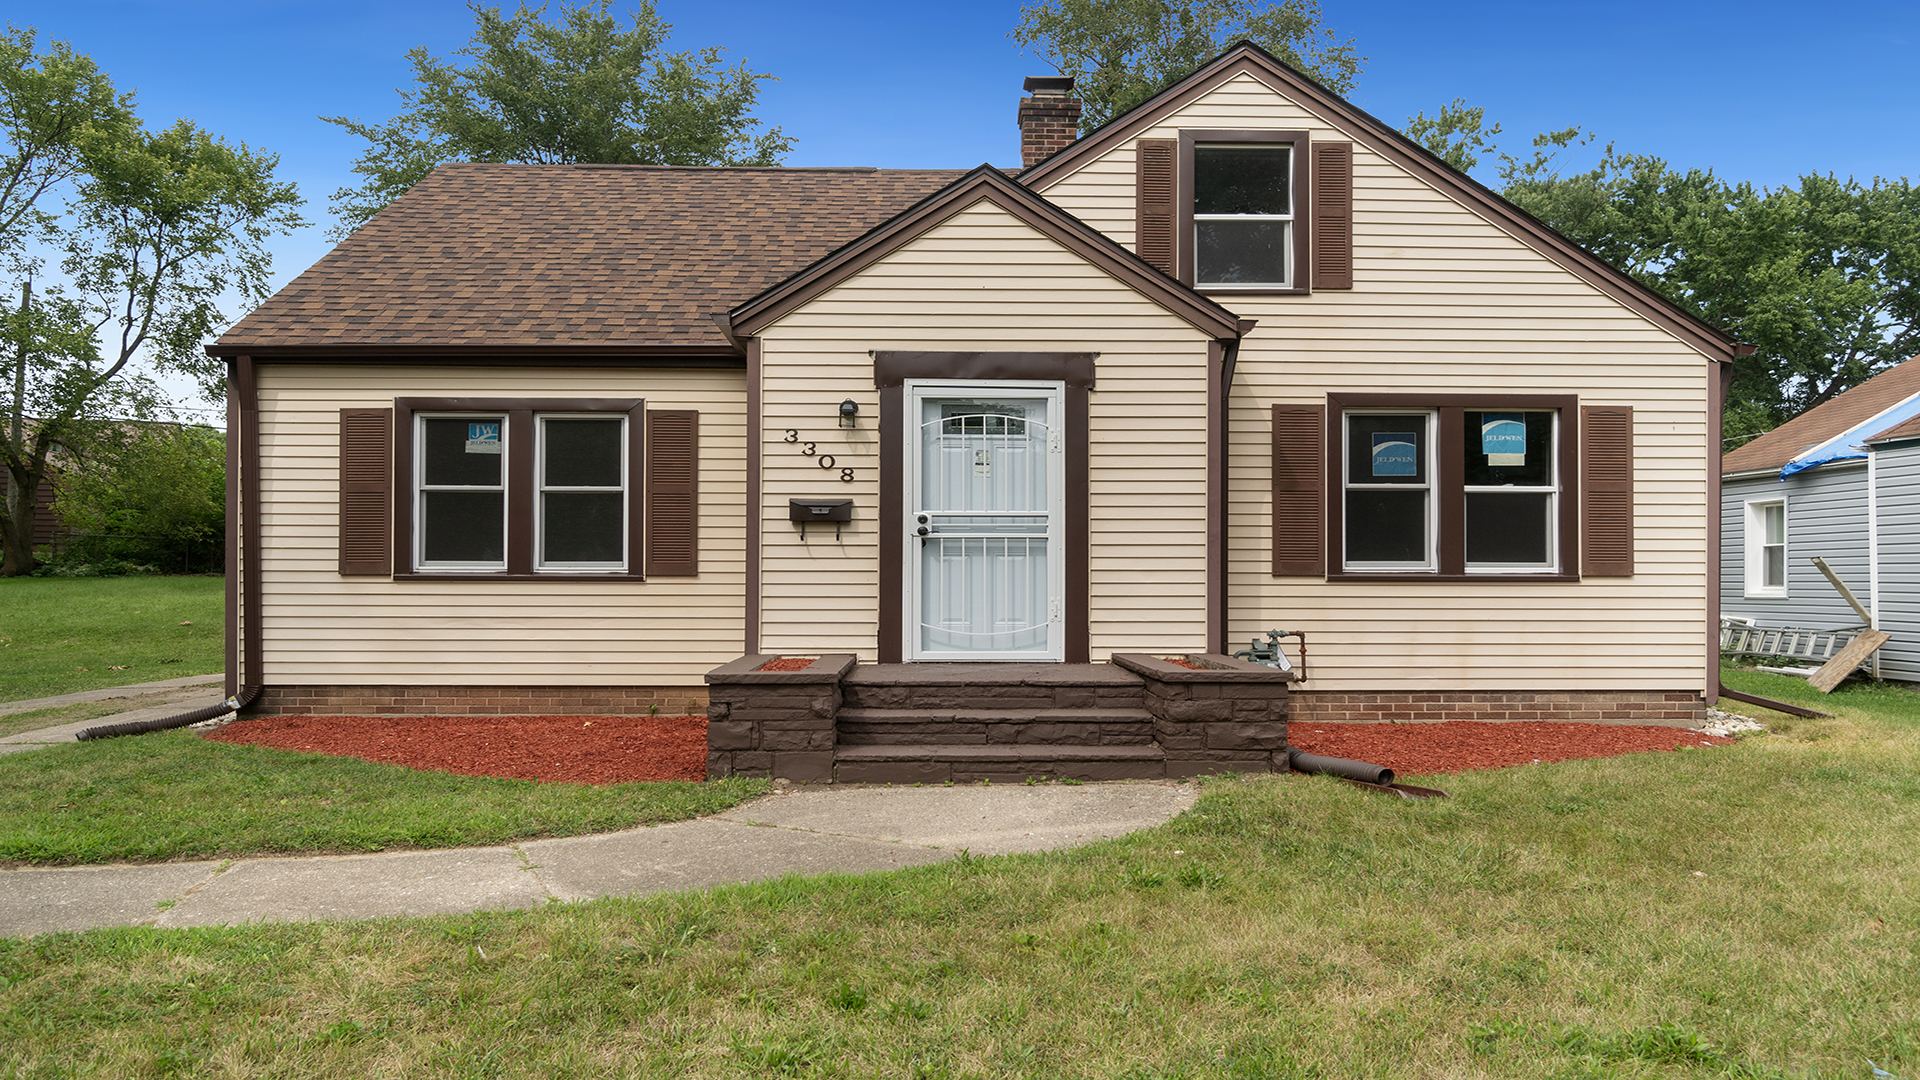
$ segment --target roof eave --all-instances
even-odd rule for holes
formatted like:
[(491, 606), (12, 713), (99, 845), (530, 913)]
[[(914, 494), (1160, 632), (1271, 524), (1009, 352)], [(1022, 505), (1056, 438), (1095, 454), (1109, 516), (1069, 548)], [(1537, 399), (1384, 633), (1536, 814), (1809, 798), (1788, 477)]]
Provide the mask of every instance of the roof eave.
[(744, 360), (744, 349), (734, 345), (653, 343), (549, 343), (466, 345), (459, 344), (297, 343), (276, 344), (221, 341), (203, 347), (207, 355), (214, 358), (252, 357), (257, 360), (312, 359), (586, 359), (605, 360), (626, 358), (656, 362), (663, 359)]

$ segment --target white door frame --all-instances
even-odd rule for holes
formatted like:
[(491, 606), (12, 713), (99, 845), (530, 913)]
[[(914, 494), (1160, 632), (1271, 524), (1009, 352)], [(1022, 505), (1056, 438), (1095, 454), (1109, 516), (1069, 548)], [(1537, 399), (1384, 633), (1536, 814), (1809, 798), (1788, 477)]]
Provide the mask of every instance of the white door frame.
[[(903, 658), (909, 661), (1001, 661), (1060, 662), (1064, 660), (1065, 553), (1065, 383), (1057, 381), (908, 379), (904, 381), (903, 483), (902, 500), (904, 520), (898, 523), (902, 555), (902, 600)], [(1045, 651), (943, 653), (926, 649), (922, 644), (921, 579), (923, 571), (921, 522), (923, 472), (922, 403), (927, 400), (970, 397), (1035, 399), (1048, 402), (1047, 531), (1048, 627)]]

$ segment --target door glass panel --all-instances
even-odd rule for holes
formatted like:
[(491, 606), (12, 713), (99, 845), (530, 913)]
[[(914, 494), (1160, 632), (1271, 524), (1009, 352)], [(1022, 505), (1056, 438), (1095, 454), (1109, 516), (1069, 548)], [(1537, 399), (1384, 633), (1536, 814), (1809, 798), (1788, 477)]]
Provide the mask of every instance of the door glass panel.
[(921, 655), (1028, 654), (1045, 658), (1050, 650), (1050, 418), (1047, 400), (1030, 398), (922, 399), (919, 420), (920, 458), (916, 514), (925, 516), (927, 532), (920, 537), (918, 593)]

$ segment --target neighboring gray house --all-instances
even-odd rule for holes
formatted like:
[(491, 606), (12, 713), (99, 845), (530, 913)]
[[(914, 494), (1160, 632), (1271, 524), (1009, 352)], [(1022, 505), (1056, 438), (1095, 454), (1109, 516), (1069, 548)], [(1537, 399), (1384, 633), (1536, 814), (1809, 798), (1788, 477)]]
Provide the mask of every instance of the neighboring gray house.
[(1893, 636), (1877, 657), (1879, 676), (1920, 682), (1920, 361), (1918, 357), (1894, 368), (1725, 455), (1722, 460), (1722, 615), (1754, 619), (1764, 625), (1827, 629), (1859, 625), (1860, 619), (1812, 563), (1822, 557), (1870, 610), (1874, 625)]

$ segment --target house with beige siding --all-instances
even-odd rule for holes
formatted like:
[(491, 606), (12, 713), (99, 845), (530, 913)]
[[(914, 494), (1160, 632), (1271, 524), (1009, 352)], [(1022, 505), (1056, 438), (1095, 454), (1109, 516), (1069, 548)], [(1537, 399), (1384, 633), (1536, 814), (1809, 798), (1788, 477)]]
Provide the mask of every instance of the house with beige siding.
[[(1021, 169), (757, 169), (463, 164), (443, 166), (209, 347), (232, 364), (235, 461), (232, 688), (257, 687), (254, 709), (337, 713), (710, 711), (714, 769), (854, 779), (1019, 774), (1041, 762), (1109, 762), (1085, 775), (1159, 775), (1273, 760), (1273, 730), (1230, 730), (1222, 694), (1263, 725), (1314, 719), (1581, 719), (1692, 723), (1716, 696), (1718, 403), (1736, 345), (1264, 52), (1245, 44), (1082, 139), (1069, 79), (1028, 80)], [(1231, 653), (1271, 629), (1289, 629), (1283, 705)], [(821, 657), (804, 671), (761, 672), (769, 657)]]

